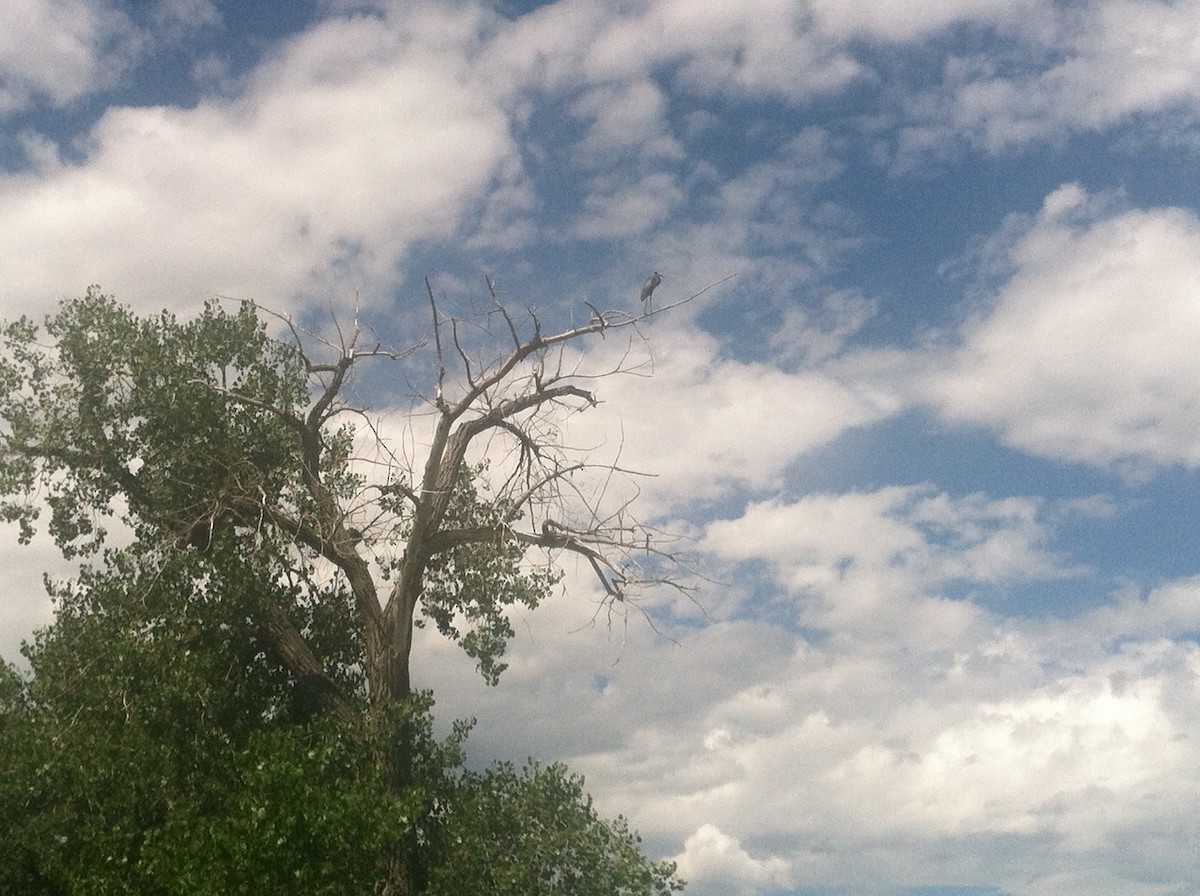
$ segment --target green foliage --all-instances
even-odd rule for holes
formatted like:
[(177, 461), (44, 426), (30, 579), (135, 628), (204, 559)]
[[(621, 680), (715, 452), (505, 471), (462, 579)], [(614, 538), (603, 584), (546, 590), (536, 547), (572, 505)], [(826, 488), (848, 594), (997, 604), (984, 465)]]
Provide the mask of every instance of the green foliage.
[[(24, 318), (3, 328), (0, 362), (0, 417), (8, 426), (7, 450), (0, 457), (0, 493), (10, 497), (0, 507), (4, 517), (21, 523), (23, 539), (28, 540), (39, 509), (27, 496), (42, 492), (51, 510), (49, 530), (67, 556), (94, 551), (103, 543), (102, 519), (116, 512), (115, 497), (126, 498), (125, 520), (144, 539), (162, 539), (164, 532), (182, 537), (197, 521), (208, 521), (210, 531), (235, 508), (276, 500), (300, 469), (298, 437), (267, 405), (291, 411), (306, 399), (304, 368), (295, 350), (270, 339), (251, 304), (231, 312), (211, 302), (194, 321), (181, 322), (168, 313), (142, 320), (93, 288), (83, 299), (68, 303), (45, 324), (54, 346), (41, 346), (37, 328)], [(230, 400), (229, 394), (249, 398), (251, 403)]]
[(376, 862), (387, 844), (409, 832), (415, 812), (411, 793), (402, 798), (384, 795), (370, 773), (372, 766), (363, 744), (345, 733), (314, 729), (268, 729), (255, 734), (243, 749), (227, 753), (225, 774), (201, 793), (174, 804), (158, 826), (147, 832), (138, 861), (139, 876), (154, 890), (183, 894), (257, 894), (279, 892), (330, 894), (370, 891), (378, 874)]
[(684, 887), (675, 875), (673, 862), (651, 863), (640, 853), (639, 840), (622, 817), (608, 822), (599, 817), (583, 789), (583, 779), (569, 774), (562, 765), (543, 766), (531, 761), (519, 772), (510, 764), (498, 763), (483, 774), (464, 774), (444, 814), (435, 852), (436, 862), (426, 892), (432, 896), (457, 896), (466, 892), (498, 896), (664, 896)]
[(169, 598), (177, 573), (164, 569), (161, 595), (97, 576), (70, 595), (69, 607), (26, 653), (34, 674), (25, 682), (8, 666), (0, 672), (0, 892), (84, 894), (335, 894), (371, 891), (386, 844), (404, 842), (416, 857), (422, 894), (661, 896), (680, 887), (669, 865), (647, 862), (625, 822), (600, 819), (578, 780), (559, 766), (529, 766), (520, 773), (503, 763), (479, 775), (462, 768), (465, 724), (442, 743), (432, 736), (431, 700), (423, 694), (401, 710), (392, 731), (415, 746), (412, 786), (401, 796), (385, 793), (377, 777), (378, 732), (313, 720), (296, 721), (287, 711), (290, 683), (254, 654), (253, 633), (234, 624), (225, 601), (186, 602), (172, 615)]
[[(87, 570), (71, 587), (58, 587), (58, 620), (26, 650), (33, 677), (17, 689), (11, 672), (0, 684), (0, 817), (9, 821), (0, 835), (0, 892), (182, 893), (338, 892), (352, 873), (369, 889), (382, 843), (398, 837), (414, 814), (382, 792), (366, 738), (326, 728), (296, 709), (297, 683), (273, 661), (252, 620), (254, 606), (264, 600), (287, 601), (287, 586), (252, 566), (252, 558), (213, 568), (202, 578), (196, 573), (201, 559), (193, 552), (171, 551), (155, 558), (156, 568), (132, 552), (108, 552), (105, 571)], [(350, 691), (358, 687), (357, 643), (346, 612), (339, 621), (324, 622), (329, 666)], [(346, 600), (330, 594), (323, 606)]]
[[(402, 857), (425, 893), (661, 895), (679, 887), (669, 866), (647, 863), (625, 823), (600, 820), (577, 780), (557, 766), (464, 771), (462, 724), (442, 743), (433, 737), (430, 699), (379, 686), (381, 618), (368, 560), (348, 540), (342, 509), (371, 501), (351, 464), (354, 429), (332, 425), (337, 392), (327, 386), (349, 372), (352, 353), (332, 365), (311, 365), (298, 348), (271, 339), (253, 306), (208, 305), (196, 319), (139, 318), (93, 288), (38, 327), (24, 318), (0, 328), (0, 519), (16, 523), (26, 543), (48, 507), (48, 530), (64, 554), (87, 562), (73, 582), (50, 584), (57, 620), (25, 650), (31, 673), (27, 680), (0, 662), (0, 893), (153, 894), (367, 893), (380, 881), (381, 860)], [(475, 658), (484, 677), (495, 684), (511, 629), (510, 607), (535, 608), (558, 579), (552, 571), (526, 565), (523, 540), (509, 537), (517, 508), (485, 495), (486, 468), (461, 469), (447, 511), (420, 551), (421, 597), (424, 615)], [(380, 530), (398, 542), (401, 569), (420, 497), (399, 486), (381, 491), (372, 508), (392, 523)], [(104, 531), (119, 520), (124, 548)]]
[(495, 531), (495, 538), (452, 547), (433, 559), (426, 572), (421, 611), (434, 622), (441, 633), (460, 643), (466, 653), (477, 661), (478, 670), (489, 683), (495, 685), (507, 665), (499, 660), (514, 632), (506, 610), (518, 604), (534, 610), (561, 577), (555, 570), (545, 567), (530, 568), (523, 565), (524, 545), (504, 537), (505, 528), (514, 522), (511, 509), (503, 502), (480, 499), (477, 484), (485, 477), (487, 468), (485, 464), (461, 471), (443, 525), (449, 531), (474, 530)]
[[(130, 553), (110, 554), (106, 572), (87, 571), (71, 588), (60, 588), (58, 621), (26, 653), (34, 674), (17, 699), (6, 699), (0, 749), (7, 786), (0, 798), (0, 816), (12, 822), (0, 837), (0, 892), (40, 892), (39, 886), (74, 893), (341, 893), (349, 880), (369, 890), (382, 844), (402, 834), (414, 813), (382, 792), (366, 737), (328, 728), (293, 712), (296, 684), (269, 658), (253, 624), (252, 607), (286, 587), (254, 573), (248, 563), (217, 568), (197, 586), (195, 553), (170, 552), (150, 575)], [(328, 659), (348, 684), (356, 674), (353, 632), (343, 623), (326, 631), (327, 642), (341, 645)]]
[[(19, 523), (21, 541), (31, 538), (43, 501), (50, 510), (49, 530), (66, 556), (95, 554), (105, 543), (104, 519), (118, 514), (145, 549), (192, 548), (214, 555), (255, 551), (264, 558), (273, 553), (278, 574), (298, 583), (310, 574), (315, 552), (289, 533), (273, 530), (266, 517), (272, 509), (298, 521), (314, 519), (309, 475), (316, 472), (328, 493), (349, 502), (362, 494), (364, 482), (349, 466), (355, 431), (347, 425), (321, 431), (318, 456), (306, 456), (302, 436), (287, 417), (301, 420), (310, 399), (308, 373), (300, 350), (270, 338), (253, 304), (232, 310), (211, 302), (194, 321), (180, 321), (168, 313), (143, 320), (94, 288), (47, 320), (44, 330), (54, 343), (42, 346), (39, 329), (23, 317), (0, 332), (0, 422), (0, 518)], [(515, 520), (510, 507), (483, 499), (476, 490), (485, 468), (461, 469), (444, 527), (497, 531), (496, 539), (452, 547), (431, 559), (423, 581), (422, 612), (476, 660), (482, 675), (493, 685), (506, 666), (500, 659), (513, 632), (506, 610), (515, 605), (535, 608), (558, 579), (553, 570), (525, 566), (523, 544), (500, 536)], [(398, 520), (390, 536), (403, 544), (410, 506), (384, 490), (377, 508)], [(313, 613), (321, 613), (321, 600), (309, 593)], [(324, 626), (315, 625), (304, 633), (318, 637)]]

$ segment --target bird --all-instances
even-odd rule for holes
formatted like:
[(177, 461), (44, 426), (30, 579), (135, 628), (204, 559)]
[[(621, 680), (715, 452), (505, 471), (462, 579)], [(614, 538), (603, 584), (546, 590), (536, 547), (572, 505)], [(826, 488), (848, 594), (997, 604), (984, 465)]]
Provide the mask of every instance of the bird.
[(661, 282), (663, 278), (660, 272), (655, 271), (646, 279), (641, 288), (640, 293), (640, 298), (642, 302), (648, 302), (654, 291)]

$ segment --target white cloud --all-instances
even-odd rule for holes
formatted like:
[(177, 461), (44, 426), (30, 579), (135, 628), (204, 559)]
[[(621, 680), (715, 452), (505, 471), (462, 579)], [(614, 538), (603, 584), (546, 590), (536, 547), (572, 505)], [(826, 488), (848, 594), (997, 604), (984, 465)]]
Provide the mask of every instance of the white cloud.
[(695, 266), (712, 257), (709, 233), (682, 225), (687, 201), (694, 200), (720, 218), (712, 223), (726, 253), (750, 238), (766, 237), (775, 249), (798, 244), (816, 265), (829, 263), (837, 247), (844, 248), (846, 224), (832, 207), (811, 208), (807, 201), (795, 201), (791, 189), (808, 190), (840, 172), (829, 136), (817, 127), (804, 129), (757, 168), (721, 185), (716, 195), (709, 195), (711, 171), (701, 161), (685, 159), (684, 133), (677, 132), (666, 98), (683, 90), (725, 98), (782, 96), (797, 101), (845, 86), (859, 74), (856, 63), (805, 31), (803, 10), (789, 2), (714, 3), (668, 0), (631, 11), (589, 4), (561, 3), (546, 6), (497, 31), (484, 49), (480, 68), (514, 97), (518, 122), (528, 124), (534, 104), (562, 102), (562, 120), (583, 131), (564, 153), (552, 143), (571, 130), (529, 127), (522, 147), (544, 165), (550, 160), (566, 166), (549, 188), (554, 191), (564, 176), (585, 171), (587, 194), (571, 234), (584, 239), (620, 239), (650, 234), (669, 226), (676, 232), (659, 240), (676, 244), (675, 256)]
[(44, 103), (58, 108), (118, 85), (148, 53), (165, 48), (191, 36), (199, 29), (220, 24), (220, 14), (210, 0), (157, 0), (143, 5), (144, 23), (140, 26), (121, 10), (121, 5), (101, 0), (9, 0), (4, 6), (4, 27), (0, 31), (0, 118)]
[(819, 309), (796, 305), (785, 309), (781, 323), (768, 340), (769, 347), (780, 365), (786, 368), (794, 365), (812, 367), (830, 359), (842, 352), (848, 339), (860, 330), (876, 313), (877, 304), (852, 290), (837, 290), (825, 296)]
[(61, 105), (112, 84), (125, 73), (137, 54), (136, 32), (129, 20), (106, 3), (95, 0), (9, 0), (4, 8), (4, 27), (0, 29), (0, 118), (39, 100)]
[(1045, 619), (1023, 622), (1020, 626), (1021, 636), (1040, 651), (1056, 654), (1061, 667), (1084, 666), (1096, 663), (1109, 653), (1128, 644), (1162, 645), (1195, 638), (1200, 629), (1200, 576), (1158, 582), (1148, 587), (1125, 585), (1114, 588), (1104, 601), (1076, 615), (1061, 619)]
[[(201, 297), (222, 293), (285, 305), (299, 294), (383, 294), (413, 242), (457, 237), (475, 249), (513, 248), (534, 238), (530, 215), (539, 205), (512, 136), (530, 124), (531, 89), (560, 94), (588, 130), (571, 150), (574, 164), (594, 174), (565, 234), (607, 240), (654, 234), (675, 218), (705, 174), (671, 169), (681, 162), (681, 145), (669, 126), (662, 84), (649, 76), (678, 63), (709, 70), (704, 53), (731, 54), (745, 88), (760, 92), (820, 89), (821, 78), (801, 77), (802, 86), (773, 85), (773, 58), (790, 73), (796, 62), (787, 46), (761, 49), (760, 42), (808, 40), (799, 30), (769, 26), (753, 10), (734, 4), (687, 18), (685, 5), (665, 4), (632, 17), (595, 15), (574, 4), (556, 4), (506, 24), (473, 9), (387, 8), (383, 16), (330, 19), (283, 43), (268, 61), (224, 92), (230, 99), (207, 99), (193, 108), (111, 108), (87, 137), (81, 162), (64, 163), (52, 143), (34, 133), (22, 138), (32, 169), (0, 178), (0, 198), (8, 211), (0, 231), (8, 293), (23, 307), (78, 293), (93, 281), (129, 300), (194, 306)], [(773, 292), (788, 291), (797, 279), (829, 266), (853, 241), (852, 226), (833, 206), (784, 201), (789, 190), (805, 191), (839, 172), (828, 134), (809, 128), (767, 161), (708, 200), (714, 219), (657, 241), (672, 241), (695, 268), (722, 266), (713, 279), (728, 275), (751, 241), (767, 239), (775, 251), (752, 266)], [(203, 3), (164, 3), (160, 19), (191, 28), (212, 22), (211, 8)], [(679, 40), (654, 42), (647, 57), (628, 46), (634, 35), (676, 28)], [(526, 133), (524, 150), (537, 157), (539, 134)]]
[(626, 175), (606, 175), (594, 179), (590, 185), (590, 193), (583, 201), (579, 218), (573, 227), (573, 235), (581, 239), (630, 239), (658, 227), (668, 220), (672, 211), (680, 205), (683, 195), (673, 175), (661, 171), (631, 182)]
[(221, 24), (222, 19), (219, 11), (211, 0), (157, 0), (152, 9), (152, 20), (157, 30), (165, 32), (169, 35), (179, 36), (194, 29)]
[[(1112, 680), (1097, 676), (1062, 680), (1002, 702), (980, 704), (971, 718), (943, 730), (921, 751), (907, 785), (911, 802), (905, 807), (952, 836), (985, 831), (1039, 832), (1052, 825), (1069, 838), (1071, 848), (1105, 845), (1105, 826), (1100, 819), (1070, 816), (1101, 791), (1135, 804), (1139, 794), (1164, 786), (1163, 768), (1186, 766), (1191, 752), (1179, 742), (1177, 727), (1163, 703), (1160, 683), (1152, 676), (1141, 676), (1114, 690)], [(876, 783), (870, 776), (854, 775), (855, 784), (868, 793)], [(952, 800), (945, 800), (949, 781), (957, 782)]]
[(1126, 638), (1152, 639), (1161, 638), (1182, 638), (1200, 632), (1200, 576), (1161, 583), (1143, 595), (1131, 590), (1121, 592), (1114, 602), (1090, 612), (1080, 621), (1084, 627), (1105, 641), (1111, 642)]
[(779, 858), (755, 859), (744, 850), (736, 839), (722, 833), (714, 824), (704, 824), (686, 839), (683, 852), (674, 858), (678, 865), (678, 872), (689, 884), (689, 891), (702, 894), (707, 892), (720, 893), (726, 896), (753, 896), (764, 888), (775, 889), (788, 884), (788, 863)]
[(678, 159), (682, 153), (676, 141), (664, 133), (666, 98), (661, 89), (650, 79), (640, 79), (613, 84), (607, 83), (590, 89), (572, 105), (572, 115), (591, 122), (588, 132), (575, 148), (584, 167), (599, 168), (610, 166), (624, 155), (673, 158)]
[(420, 42), (373, 19), (331, 20), (284, 45), (276, 59), (253, 74), (240, 98), (227, 103), (209, 101), (191, 109), (111, 109), (93, 129), (84, 162), (0, 178), (0, 198), (7, 212), (0, 226), (0, 261), (8, 294), (22, 304), (77, 293), (93, 281), (129, 300), (160, 303), (177, 296), (187, 306), (214, 292), (284, 304), (299, 292), (374, 286), (392, 281), (394, 267), (414, 240), (454, 233), (514, 153), (506, 120), (486, 87), (461, 66), (462, 43), (474, 40), (473, 21), (414, 13), (407, 25), (425, 28)]
[(1193, 64), (1200, 47), (1200, 10), (1191, 4), (1162, 3), (1155, 0), (1103, 0), (1079, 20), (1082, 25), (1075, 56), (1043, 75), (1043, 86), (1051, 102), (1057, 102), (1056, 114), (1071, 116), (1079, 126), (1097, 128), (1140, 112), (1161, 111), (1181, 102), (1195, 110), (1200, 99), (1200, 75)]
[[(939, 591), (959, 579), (1002, 585), (1072, 572), (1045, 548), (1060, 510), (1026, 499), (953, 498), (926, 488), (894, 489), (753, 505), (740, 520), (710, 526), (707, 546), (726, 558), (761, 558), (788, 580), (800, 566), (809, 569), (804, 601), (853, 602), (852, 578), (879, 590), (871, 625), (834, 607), (821, 615), (829, 635), (811, 642), (762, 622), (718, 621), (698, 630), (672, 629), (679, 646), (658, 643), (637, 619), (611, 635), (585, 627), (591, 610), (586, 586), (526, 619), (512, 651), (515, 676), (486, 697), (451, 682), (443, 710), (481, 717), (486, 747), (523, 755), (531, 730), (584, 774), (603, 811), (627, 812), (651, 843), (684, 843), (680, 868), (698, 894), (763, 893), (791, 885), (846, 887), (862, 893), (890, 893), (889, 886), (952, 879), (1028, 894), (1051, 892), (1064, 867), (1093, 869), (1072, 879), (1085, 896), (1140, 891), (1124, 880), (1128, 850), (1185, 851), (1197, 824), (1188, 815), (1198, 793), (1187, 774), (1197, 755), (1186, 733), (1195, 727), (1200, 689), (1200, 647), (1173, 639), (1193, 624), (1194, 581), (1159, 588), (1143, 602), (1121, 594), (1106, 606), (1060, 622), (1015, 622), (964, 601), (947, 602)], [(1173, 881), (1195, 883), (1195, 868), (1169, 861)], [(625, 641), (616, 664), (602, 663), (616, 636)], [(1109, 635), (1127, 628), (1135, 637), (1114, 651)]]
[[(668, 275), (656, 299), (668, 302), (737, 270), (739, 277), (681, 313), (643, 326), (655, 375), (599, 382), (600, 409), (568, 420), (568, 441), (658, 477), (641, 481), (649, 514), (689, 516), (690, 502), (749, 501), (718, 522), (685, 521), (713, 563), (736, 570), (699, 597), (715, 621), (653, 594), (646, 609), (677, 645), (658, 637), (632, 607), (610, 618), (586, 566), (568, 570), (570, 588), (533, 614), (518, 613), (510, 667), (498, 690), (485, 689), (458, 647), (420, 631), (414, 680), (437, 687), (442, 713), (481, 718), (471, 755), (561, 758), (585, 774), (605, 813), (626, 812), (663, 854), (676, 853), (698, 896), (828, 884), (861, 893), (948, 880), (993, 885), (1021, 895), (1151, 893), (1125, 879), (1131, 862), (1179, 892), (1196, 888), (1196, 728), (1200, 673), (1200, 579), (1118, 590), (1099, 582), (1090, 608), (1066, 619), (1009, 619), (1004, 592), (1033, 582), (1087, 589), (1086, 572), (1058, 552), (1055, 525), (1066, 513), (1111, 513), (1110, 503), (944, 493), (932, 484), (786, 497), (788, 470), (845, 432), (920, 405), (955, 423), (988, 428), (1024, 452), (1101, 466), (1200, 464), (1192, 426), (1200, 393), (1194, 346), (1200, 343), (1200, 221), (1182, 209), (1126, 209), (1068, 184), (992, 241), (990, 258), (1005, 270), (990, 303), (956, 333), (919, 349), (846, 353), (875, 307), (865, 294), (822, 284), (864, 233), (842, 208), (818, 201), (850, 156), (828, 128), (810, 127), (731, 177), (680, 154), (726, 126), (711, 110), (686, 115), (690, 133), (673, 131), (679, 96), (806, 101), (868, 77), (847, 41), (909, 42), (962, 22), (1004, 29), (1022, 74), (978, 58), (950, 61), (942, 94), (921, 97), (913, 139), (967, 138), (997, 150), (1195, 102), (1195, 12), (1185, 4), (1096, 2), (1048, 20), (1048, 5), (981, 0), (871, 3), (667, 0), (618, 8), (567, 0), (504, 24), (483, 12), (392, 3), (382, 18), (335, 18), (290, 41), (227, 95), (190, 108), (114, 109), (97, 124), (79, 162), (64, 162), (48, 139), (26, 135), (31, 171), (0, 177), (0, 269), (13, 310), (98, 280), (123, 298), (185, 301), (220, 290), (283, 304), (300, 292), (390, 285), (412, 245), (444, 236), (487, 248), (528, 245), (539, 222), (530, 169), (548, 158), (536, 132), (518, 149), (513, 138), (550, 109), (571, 116), (570, 188), (588, 191), (559, 234), (638, 241), (627, 252)], [(55, 79), (34, 64), (21, 94), (64, 103), (111, 76), (87, 28), (71, 30)], [(780, 326), (765, 337), (773, 360), (750, 360), (692, 324), (719, 294), (734, 339), (742, 321), (787, 304)], [(605, 370), (630, 347), (611, 333), (583, 359)], [(166, 7), (190, 27), (205, 23), (210, 7), (181, 0)], [(383, 422), (402, 454), (420, 442), (399, 417)], [(27, 603), (6, 630), (44, 618), (45, 603)]]
[(1051, 530), (1041, 501), (1016, 498), (993, 500), (978, 494), (955, 498), (923, 486), (893, 486), (871, 492), (806, 496), (791, 502), (774, 499), (751, 503), (739, 518), (709, 523), (702, 543), (707, 551), (730, 562), (762, 561), (768, 564), (786, 593), (797, 603), (796, 618), (805, 624), (840, 634), (894, 641), (920, 651), (945, 649), (971, 632), (980, 633), (990, 624), (987, 615), (967, 601), (948, 601), (940, 595), (949, 586), (1000, 587), (1014, 583), (1064, 578), (1080, 572), (1049, 549)]
[(799, 253), (812, 268), (826, 273), (846, 248), (856, 244), (855, 224), (839, 209), (815, 201), (814, 195), (821, 185), (836, 178), (843, 171), (834, 140), (820, 127), (802, 129), (768, 159), (748, 167), (737, 176), (723, 180), (712, 204), (716, 218), (743, 244), (738, 247), (744, 251), (759, 251), (765, 255)]
[(998, 24), (1010, 27), (1023, 23), (1027, 26), (1031, 17), (1041, 18), (1048, 9), (1044, 0), (937, 0), (916, 5), (906, 0), (878, 0), (868, 3), (846, 3), (839, 0), (810, 0), (810, 6), (822, 30), (840, 37), (864, 36), (887, 41), (911, 41), (952, 25), (965, 23), (984, 24)]
[[(719, 304), (721, 335), (730, 339), (758, 339), (767, 320), (777, 313), (785, 320), (767, 336), (775, 365), (791, 368), (804, 358), (810, 367), (836, 355), (869, 314), (869, 303), (847, 294), (830, 295), (822, 279), (838, 268), (864, 240), (862, 224), (840, 205), (818, 197), (842, 171), (838, 142), (823, 128), (811, 127), (798, 131), (763, 159), (726, 178), (706, 165), (699, 165), (687, 176), (678, 176), (670, 185), (685, 194), (662, 222), (627, 249), (641, 271), (660, 270), (666, 277), (655, 296), (656, 308), (718, 284), (692, 304), (672, 312), (673, 320), (689, 321), (705, 310)], [(814, 313), (800, 312), (800, 308), (812, 309), (823, 298), (826, 307)], [(628, 293), (633, 295), (644, 273), (630, 281)], [(658, 190), (647, 198), (677, 201)], [(632, 178), (617, 176), (616, 185), (628, 184)]]
[[(778, 482), (786, 467), (804, 452), (825, 444), (849, 428), (880, 419), (893, 411), (894, 401), (884, 390), (859, 389), (813, 370), (788, 373), (764, 363), (738, 361), (724, 356), (717, 340), (701, 331), (681, 328), (669, 332), (647, 328), (653, 362), (642, 372), (654, 375), (610, 379), (600, 387), (604, 405), (569, 422), (571, 443), (621, 449), (621, 466), (655, 473), (642, 487), (660, 510), (676, 502), (720, 497), (734, 487), (763, 488)], [(589, 360), (594, 369), (604, 369), (607, 358), (614, 364), (624, 354), (624, 344), (610, 338)], [(633, 360), (640, 360), (646, 350), (639, 347)]]
[(859, 63), (840, 46), (829, 44), (810, 31), (805, 8), (792, 0), (724, 0), (718, 3), (701, 0), (665, 0), (652, 6), (647, 27), (658, 30), (665, 36), (658, 49), (660, 58), (680, 63), (679, 76), (681, 85), (700, 92), (722, 95), (773, 95), (800, 102), (846, 86), (865, 74)]
[(1102, 131), (1140, 116), (1179, 112), (1193, 131), (1200, 108), (1200, 75), (1194, 62), (1200, 46), (1200, 10), (1193, 4), (1159, 2), (1155, 0), (1096, 0), (1092, 3), (1061, 5), (1056, 9), (1040, 4), (1011, 4), (1022, 43), (1007, 64), (993, 54), (948, 57), (941, 86), (905, 101), (908, 117), (898, 142), (898, 159), (903, 166), (926, 154), (939, 154), (962, 138), (993, 152), (1012, 150), (1036, 141), (1059, 141), (1079, 131)]
[[(514, 677), (492, 692), (447, 675), (441, 710), (480, 716), (481, 754), (523, 755), (535, 741), (585, 775), (602, 811), (627, 813), (652, 844), (686, 844), (677, 858), (697, 894), (765, 893), (781, 886), (839, 886), (865, 893), (891, 892), (888, 887), (951, 879), (1026, 894), (1048, 892), (1063, 868), (1091, 868), (1090, 879), (1073, 892), (1092, 896), (1125, 891), (1129, 857), (1150, 850), (1183, 856), (1198, 826), (1190, 810), (1200, 795), (1189, 771), (1198, 758), (1191, 739), (1200, 687), (1200, 648), (1189, 642), (1133, 641), (1115, 653), (1101, 651), (1064, 672), (1052, 637), (994, 620), (924, 649), (905, 638), (867, 642), (834, 639), (818, 646), (761, 623), (721, 622), (681, 636), (680, 647), (655, 642), (635, 619), (624, 634), (577, 628), (589, 611), (578, 592), (529, 616), (512, 650)], [(902, 603), (882, 610), (895, 630), (914, 628), (933, 635)], [(1195, 868), (1176, 858), (1162, 864), (1177, 888), (1197, 884)], [(616, 647), (613, 636), (630, 638), (615, 665), (599, 661)]]
[(962, 330), (962, 347), (949, 353), (942, 367), (919, 382), (917, 399), (930, 401), (946, 419), (995, 428), (1008, 444), (1039, 455), (1097, 465), (1200, 465), (1200, 449), (1190, 422), (1197, 417), (1200, 373), (1193, 359), (1200, 337), (1200, 222), (1190, 212), (1170, 208), (1108, 212), (1096, 207), (1077, 186), (1068, 185), (1048, 196), (1041, 212), (1002, 252), (1013, 273), (997, 291), (992, 307)]
[(522, 17), (490, 50), (494, 70), (513, 81), (561, 92), (584, 83), (602, 84), (643, 77), (655, 70), (670, 70), (680, 86), (702, 94), (726, 96), (776, 96), (797, 102), (841, 88), (863, 75), (862, 69), (848, 52), (813, 35), (807, 28), (805, 7), (791, 0), (720, 0), (658, 0), (633, 10), (587, 2), (559, 2)]
[(509, 83), (567, 92), (585, 83), (609, 85), (664, 72), (674, 86), (702, 95), (729, 97), (778, 97), (800, 103), (875, 77), (850, 48), (857, 39), (913, 46), (934, 33), (958, 25), (992, 29), (1015, 41), (1008, 54), (947, 56), (940, 87), (901, 101), (907, 112), (897, 146), (902, 164), (963, 138), (994, 151), (1083, 130), (1101, 130), (1140, 114), (1183, 108), (1193, 119), (1200, 96), (1200, 78), (1193, 63), (1200, 36), (1200, 15), (1194, 5), (1143, 0), (1096, 0), (1083, 4), (1055, 4), (1040, 0), (941, 0), (916, 6), (899, 0), (847, 4), (838, 0), (757, 0), (715, 3), (698, 0), (660, 0), (630, 11), (582, 3), (558, 3), (521, 18), (492, 48), (493, 66)]

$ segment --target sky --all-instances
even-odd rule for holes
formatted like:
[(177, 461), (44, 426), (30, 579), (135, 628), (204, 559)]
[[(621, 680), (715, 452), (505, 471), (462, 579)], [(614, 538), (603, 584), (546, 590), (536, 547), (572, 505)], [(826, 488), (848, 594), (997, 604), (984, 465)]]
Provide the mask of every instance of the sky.
[[(359, 319), (397, 343), (426, 335), (424, 276), (451, 305), (486, 302), (485, 274), (509, 303), (562, 322), (596, 307), (636, 310), (639, 284), (660, 270), (659, 304), (698, 298), (647, 323), (633, 349), (648, 375), (600, 379), (600, 409), (571, 421), (571, 437), (653, 476), (640, 481), (642, 516), (684, 537), (706, 579), (693, 604), (673, 593), (647, 593), (638, 612), (608, 620), (586, 571), (568, 569), (563, 592), (517, 619), (509, 669), (496, 689), (485, 686), (457, 647), (421, 633), (413, 677), (435, 691), (443, 717), (477, 716), (471, 756), (563, 760), (583, 775), (602, 812), (628, 816), (653, 856), (675, 859), (695, 896), (1170, 896), (1200, 892), (1200, 561), (1200, 4), (1159, 0), (567, 0), (549, 3), (145, 0), (7, 0), (0, 36), (0, 317), (41, 316), (94, 283), (140, 311), (196, 312), (213, 295), (250, 299), (310, 321)], [(47, 543), (17, 548), (14, 533), (0, 549), (9, 576), (0, 613), (0, 655), (15, 660), (21, 639), (52, 618), (40, 575), (61, 568)], [(623, 350), (610, 339), (587, 348), (580, 362), (601, 369)], [(399, 426), (406, 397), (381, 385), (371, 397)]]

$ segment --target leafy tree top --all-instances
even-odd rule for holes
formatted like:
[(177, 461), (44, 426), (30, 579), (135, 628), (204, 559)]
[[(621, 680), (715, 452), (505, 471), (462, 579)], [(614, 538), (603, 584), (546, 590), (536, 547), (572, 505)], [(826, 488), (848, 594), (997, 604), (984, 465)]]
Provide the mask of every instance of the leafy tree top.
[[(412, 352), (361, 346), (361, 327), (331, 344), (284, 321), (289, 339), (274, 339), (257, 307), (209, 302), (196, 318), (138, 317), (96, 289), (65, 305), (40, 328), (24, 317), (0, 329), (0, 512), (28, 542), (44, 508), (49, 508), (48, 530), (64, 554), (92, 564), (73, 585), (59, 587), (63, 632), (77, 619), (89, 633), (108, 625), (130, 669), (165, 664), (162, 649), (179, 647), (212, 661), (214, 645), (225, 645), (253, 699), (211, 702), (215, 731), (256, 730), (254, 720), (235, 711), (252, 705), (263, 723), (296, 716), (364, 731), (376, 782), (384, 799), (402, 803), (419, 797), (420, 738), (405, 720), (414, 695), (409, 675), (414, 627), (427, 620), (471, 654), (487, 681), (497, 682), (512, 629), (508, 614), (514, 606), (536, 607), (557, 581), (554, 557), (573, 554), (589, 563), (610, 607), (629, 607), (640, 586), (678, 585), (661, 533), (637, 521), (628, 502), (609, 509), (585, 481), (597, 466), (609, 478), (623, 471), (564, 443), (561, 417), (595, 407), (597, 381), (624, 368), (592, 374), (567, 363), (567, 345), (636, 329), (646, 318), (670, 309), (602, 312), (590, 306), (586, 323), (548, 334), (532, 311), (519, 322), (497, 298), (475, 322), (444, 316), (428, 287), (431, 325), (428, 403), (434, 426), (423, 456), (405, 461), (379, 439), (367, 409), (350, 402), (348, 384), (363, 365), (404, 361)], [(414, 893), (424, 845), (412, 827), (391, 840), (379, 890), (389, 896)], [(162, 687), (135, 689), (113, 682), (152, 727), (157, 703), (174, 701), (167, 676)], [(65, 655), (43, 650), (38, 688), (60, 688), (71, 679)], [(494, 362), (480, 363), (466, 342), (468, 328), (495, 340)], [(374, 473), (366, 475), (354, 456), (361, 438), (377, 438)], [(103, 609), (93, 596), (111, 592), (114, 575), (124, 598)], [(503, 441), (509, 445), (493, 468), (478, 460)], [(55, 706), (50, 689), (28, 697)], [(575, 799), (559, 775), (559, 796)], [(511, 776), (493, 782), (511, 790)]]

